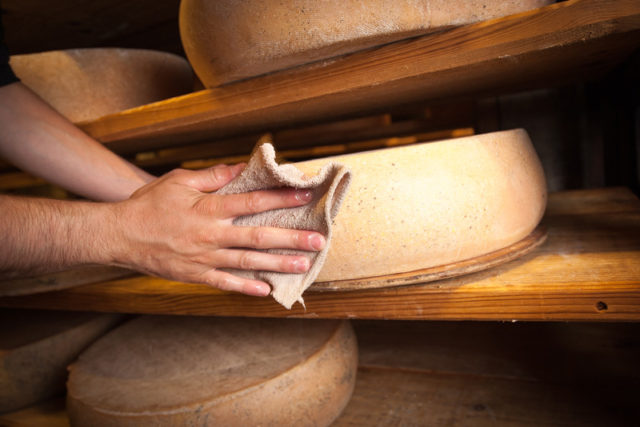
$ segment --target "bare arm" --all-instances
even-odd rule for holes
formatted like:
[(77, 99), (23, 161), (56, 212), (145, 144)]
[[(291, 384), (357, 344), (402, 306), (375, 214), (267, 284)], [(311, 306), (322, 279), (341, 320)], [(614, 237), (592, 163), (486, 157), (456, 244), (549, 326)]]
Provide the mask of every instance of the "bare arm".
[(95, 200), (108, 201), (124, 200), (140, 187), (155, 178), (118, 156), (83, 132), (56, 111), (24, 85), (19, 82), (0, 87), (0, 155), (18, 167), (78, 194)]
[(147, 273), (186, 282), (200, 283), (253, 295), (268, 295), (270, 288), (266, 283), (238, 277), (217, 269), (224, 267), (299, 273), (309, 270), (309, 260), (303, 256), (280, 256), (249, 249), (288, 248), (310, 251), (320, 250), (326, 244), (323, 236), (314, 232), (256, 227), (236, 227), (232, 223), (235, 217), (268, 210), (302, 205), (309, 201), (310, 193), (290, 190), (265, 191), (223, 196), (209, 193), (222, 187), (240, 172), (242, 165), (232, 167), (220, 166), (199, 171), (176, 170), (154, 181), (135, 192), (130, 199), (115, 203), (101, 203), (36, 199), (0, 196), (0, 235), (4, 236), (0, 249), (0, 277), (59, 270), (79, 265), (100, 264), (123, 266)]

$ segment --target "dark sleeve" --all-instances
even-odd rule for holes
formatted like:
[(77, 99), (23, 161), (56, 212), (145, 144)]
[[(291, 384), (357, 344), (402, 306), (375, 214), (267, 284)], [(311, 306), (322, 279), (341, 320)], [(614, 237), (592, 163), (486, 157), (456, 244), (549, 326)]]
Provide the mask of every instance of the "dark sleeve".
[(0, 13), (0, 87), (18, 81), (18, 79), (9, 64), (9, 53), (7, 48), (4, 42), (4, 34), (2, 24), (1, 15)]

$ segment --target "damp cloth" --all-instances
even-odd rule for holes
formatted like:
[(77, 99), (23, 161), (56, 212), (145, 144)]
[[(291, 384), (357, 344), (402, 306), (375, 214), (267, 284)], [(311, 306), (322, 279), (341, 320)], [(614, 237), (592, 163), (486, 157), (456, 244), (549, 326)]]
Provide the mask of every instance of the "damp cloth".
[(291, 164), (277, 165), (276, 154), (269, 135), (265, 135), (261, 138), (253, 152), (246, 168), (232, 181), (217, 192), (217, 194), (233, 194), (282, 188), (308, 189), (312, 191), (313, 198), (307, 205), (291, 208), (279, 209), (236, 218), (233, 225), (261, 227), (262, 226), (315, 231), (325, 235), (326, 244), (322, 251), (316, 252), (286, 249), (269, 249), (265, 251), (274, 254), (303, 255), (309, 258), (311, 267), (307, 272), (302, 274), (230, 269), (224, 270), (239, 276), (263, 281), (271, 285), (273, 298), (289, 310), (296, 301), (304, 305), (302, 294), (314, 281), (323, 266), (331, 242), (332, 230), (332, 223), (338, 212), (341, 203), (347, 191), (351, 178), (351, 173), (344, 165), (330, 163), (321, 168), (315, 176), (308, 176)]

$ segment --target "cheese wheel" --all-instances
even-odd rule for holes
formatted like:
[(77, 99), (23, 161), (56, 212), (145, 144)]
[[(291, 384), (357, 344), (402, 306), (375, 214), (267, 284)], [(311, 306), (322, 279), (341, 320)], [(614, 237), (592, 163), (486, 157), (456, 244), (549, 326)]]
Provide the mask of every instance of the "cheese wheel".
[(12, 411), (30, 405), (64, 391), (64, 386), (67, 376), (67, 365), (73, 361), (82, 350), (122, 319), (121, 315), (112, 315), (85, 313), (2, 309), (0, 313), (0, 385), (0, 412)]
[(191, 92), (194, 83), (193, 72), (185, 59), (170, 53), (147, 50), (112, 48), (96, 48), (46, 52), (11, 56), (10, 61), (11, 67), (24, 84), (30, 88), (71, 121), (78, 122), (93, 120), (105, 115)]
[(320, 282), (371, 277), (412, 271), (454, 263), (504, 248), (526, 237), (539, 223), (546, 207), (547, 194), (543, 169), (526, 132), (520, 129), (325, 158), (295, 164), (310, 176), (328, 162), (338, 162), (350, 168), (352, 173), (351, 185), (335, 219), (331, 244), (325, 263), (316, 280)]
[(353, 330), (347, 321), (288, 319), (253, 319), (164, 316), (143, 316), (126, 324), (97, 341), (71, 366), (68, 384), (67, 407), (72, 426), (99, 426), (262, 425), (329, 425), (347, 404), (354, 387), (357, 365), (357, 346)]
[(179, 21), (181, 40), (189, 61), (205, 86), (210, 87), (363, 49), (453, 26), (470, 23), (529, 10), (553, 3), (553, 0), (456, 0), (370, 0), (365, 2), (354, 0), (286, 0), (282, 1), (246, 0), (181, 0)]

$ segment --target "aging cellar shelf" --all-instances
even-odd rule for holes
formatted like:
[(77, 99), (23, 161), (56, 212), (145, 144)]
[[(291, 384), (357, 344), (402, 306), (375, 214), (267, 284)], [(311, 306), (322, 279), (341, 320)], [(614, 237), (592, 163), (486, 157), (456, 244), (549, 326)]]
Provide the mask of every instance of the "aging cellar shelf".
[(640, 200), (626, 188), (569, 191), (551, 194), (543, 223), (549, 232), (545, 243), (526, 256), (486, 271), (435, 282), (375, 290), (340, 292), (308, 292), (304, 295), (306, 308), (298, 304), (288, 311), (269, 298), (258, 298), (220, 291), (200, 285), (186, 284), (145, 276), (138, 276), (96, 283), (65, 290), (28, 296), (0, 298), (0, 306), (14, 307), (103, 311), (112, 312), (277, 317), (449, 320), (565, 320), (640, 321)]
[(395, 106), (446, 98), (493, 93), (560, 84), (609, 69), (629, 56), (640, 44), (640, 3), (634, 0), (571, 0), (528, 12), (456, 28), (403, 41), (345, 56), (178, 97), (111, 115), (80, 125), (84, 130), (118, 152), (132, 152), (274, 130), (290, 126), (386, 110)]
[[(559, 425), (568, 426), (633, 425), (640, 412), (638, 407), (640, 371), (637, 361), (640, 356), (640, 348), (636, 345), (640, 324), (580, 323), (548, 322), (504, 324), (492, 322), (423, 322), (353, 321), (359, 347), (359, 364), (355, 389), (350, 402), (332, 426), (376, 425), (419, 425), (440, 426), (463, 425)], [(43, 425), (57, 427), (69, 427), (69, 419), (66, 413), (64, 396), (11, 413), (0, 414), (0, 425), (19, 426)]]

